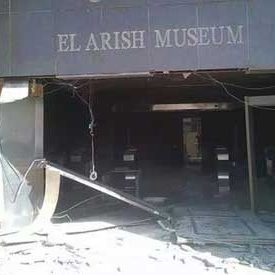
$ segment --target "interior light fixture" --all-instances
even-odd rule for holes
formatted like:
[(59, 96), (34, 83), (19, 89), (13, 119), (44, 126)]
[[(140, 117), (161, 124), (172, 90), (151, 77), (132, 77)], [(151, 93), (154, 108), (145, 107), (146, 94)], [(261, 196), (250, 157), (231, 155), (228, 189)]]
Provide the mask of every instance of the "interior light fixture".
[(232, 104), (223, 102), (218, 102), (216, 103), (190, 103), (170, 104), (158, 104), (152, 105), (152, 111), (175, 111), (194, 110), (227, 110), (232, 108), (233, 106)]
[(2, 88), (2, 91), (0, 88), (0, 104), (9, 103), (11, 103), (15, 101), (21, 100), (28, 97), (29, 93), (29, 84), (28, 80), (11, 80), (8, 81), (4, 81)]

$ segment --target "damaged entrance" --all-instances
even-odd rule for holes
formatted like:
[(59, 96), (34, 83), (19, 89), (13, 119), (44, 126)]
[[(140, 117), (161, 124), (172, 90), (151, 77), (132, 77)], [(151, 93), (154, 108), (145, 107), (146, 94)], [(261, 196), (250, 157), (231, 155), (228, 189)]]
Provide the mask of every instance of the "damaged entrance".
[[(135, 196), (151, 202), (161, 202), (168, 204), (183, 204), (188, 205), (222, 203), (237, 205), (244, 208), (250, 208), (250, 193), (248, 178), (244, 96), (268, 95), (272, 93), (272, 75), (249, 75), (238, 72), (184, 74), (180, 73), (151, 75), (132, 78), (80, 80), (63, 81), (57, 80), (51, 81), (45, 93), (45, 138), (46, 158), (87, 176), (96, 171), (101, 182), (129, 193)], [(263, 133), (267, 130), (269, 134), (257, 135), (256, 152), (258, 157), (257, 172), (260, 179), (258, 186), (264, 199), (259, 198), (259, 208), (273, 210), (272, 196), (273, 184), (273, 163), (268, 152), (272, 151), (274, 134), (269, 126), (264, 127), (265, 116), (272, 117), (275, 112), (256, 107), (254, 111)], [(93, 110), (95, 149), (91, 142), (91, 110)], [(74, 197), (74, 187), (68, 183), (65, 188), (67, 195)]]

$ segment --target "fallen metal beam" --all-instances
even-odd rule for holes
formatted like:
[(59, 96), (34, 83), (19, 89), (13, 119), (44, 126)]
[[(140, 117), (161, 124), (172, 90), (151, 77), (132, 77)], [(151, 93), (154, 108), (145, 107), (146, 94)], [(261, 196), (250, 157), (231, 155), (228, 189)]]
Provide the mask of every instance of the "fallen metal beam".
[(121, 191), (109, 186), (93, 181), (86, 177), (58, 165), (46, 161), (46, 169), (52, 170), (58, 172), (62, 176), (72, 180), (89, 187), (93, 189), (108, 195), (119, 200), (127, 203), (130, 205), (134, 206), (164, 219), (171, 221), (171, 217), (166, 213), (155, 207), (127, 193)]

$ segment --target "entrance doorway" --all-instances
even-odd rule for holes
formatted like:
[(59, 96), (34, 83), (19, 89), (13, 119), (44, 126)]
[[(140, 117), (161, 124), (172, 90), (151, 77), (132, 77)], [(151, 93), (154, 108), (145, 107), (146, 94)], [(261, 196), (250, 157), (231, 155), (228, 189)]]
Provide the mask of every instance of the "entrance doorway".
[(200, 164), (202, 159), (201, 140), (201, 118), (197, 117), (191, 117), (187, 118), (183, 118), (183, 140), (184, 152), (184, 156), (186, 163), (193, 164)]
[[(63, 165), (88, 175), (90, 170), (91, 146), (89, 131), (90, 116), (87, 105), (82, 102), (89, 102), (91, 81), (94, 91), (93, 100), (93, 109), (96, 122), (95, 133), (96, 148), (95, 152), (96, 166), (100, 181), (104, 182), (112, 170), (120, 173), (126, 168), (138, 171), (140, 194), (142, 198), (150, 196), (161, 196), (173, 201), (194, 203), (206, 199), (216, 199), (216, 195), (219, 191), (218, 177), (222, 180), (230, 180), (229, 196), (223, 200), (234, 197), (232, 201), (241, 201), (242, 205), (249, 208), (249, 187), (247, 179), (247, 164), (244, 105), (239, 103), (214, 82), (199, 77), (195, 74), (185, 79), (178, 76), (173, 77), (133, 78), (97, 80), (79, 80), (76, 86), (82, 88), (76, 91), (85, 101), (80, 100), (76, 94), (69, 94), (66, 86), (57, 93), (50, 93), (45, 96), (45, 110), (46, 132), (45, 145), (47, 159), (62, 163)], [(234, 83), (241, 82), (239, 86), (248, 86), (252, 79), (258, 85), (263, 85), (260, 78), (239, 74), (222, 73), (215, 76), (226, 83)], [(229, 164), (225, 168), (231, 171), (222, 171), (218, 176), (217, 147), (227, 151)], [(251, 91), (240, 88), (238, 96), (242, 98)], [(133, 182), (138, 176), (127, 174), (127, 180)], [(60, 89), (60, 85), (52, 90)]]

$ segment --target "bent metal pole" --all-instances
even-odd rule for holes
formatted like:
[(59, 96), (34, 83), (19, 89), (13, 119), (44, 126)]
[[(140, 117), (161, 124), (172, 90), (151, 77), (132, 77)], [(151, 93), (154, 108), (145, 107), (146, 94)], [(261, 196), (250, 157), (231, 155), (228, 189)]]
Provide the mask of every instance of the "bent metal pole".
[(53, 170), (57, 172), (62, 176), (77, 182), (86, 186), (115, 198), (119, 200), (127, 203), (130, 205), (134, 206), (164, 219), (171, 221), (171, 217), (166, 213), (162, 211), (156, 207), (149, 204), (138, 198), (109, 186), (96, 182), (98, 181), (93, 181), (86, 177), (72, 171), (61, 166), (54, 164), (50, 162), (46, 162), (46, 169)]

